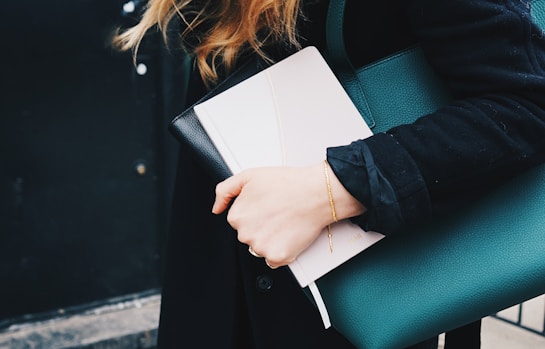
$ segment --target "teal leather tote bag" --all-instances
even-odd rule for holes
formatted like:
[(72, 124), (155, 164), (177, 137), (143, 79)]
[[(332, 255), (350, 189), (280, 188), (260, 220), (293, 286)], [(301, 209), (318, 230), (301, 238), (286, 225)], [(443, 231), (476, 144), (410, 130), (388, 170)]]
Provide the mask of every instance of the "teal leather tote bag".
[[(471, 322), (544, 293), (545, 289), (545, 166), (541, 166), (506, 184), (479, 202), (452, 215), (400, 236), (387, 237), (318, 280), (317, 284), (329, 313), (332, 325), (359, 348), (402, 348)], [(374, 132), (380, 132), (402, 123), (410, 123), (418, 117), (444, 105), (451, 98), (428, 66), (421, 51), (416, 47), (357, 70), (352, 69), (346, 58), (342, 36), (344, 0), (331, 0), (328, 25), (330, 63), (363, 116)], [(532, 15), (538, 24), (545, 29), (545, 0), (533, 1)]]

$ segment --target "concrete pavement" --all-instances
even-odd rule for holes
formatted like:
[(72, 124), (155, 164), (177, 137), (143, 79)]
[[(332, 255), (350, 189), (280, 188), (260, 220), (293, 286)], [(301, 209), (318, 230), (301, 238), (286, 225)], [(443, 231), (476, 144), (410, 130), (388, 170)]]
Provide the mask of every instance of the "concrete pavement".
[[(28, 348), (47, 349), (154, 349), (159, 316), (160, 296), (156, 295), (147, 298), (98, 308), (73, 316), (39, 323), (16, 326), (5, 332), (0, 332), (0, 349), (24, 349)], [(481, 339), (482, 343), (481, 349), (545, 349), (545, 335), (538, 334), (494, 317), (488, 317), (483, 320)], [(497, 313), (503, 319), (516, 322), (520, 312), (521, 318), (521, 325), (532, 329), (538, 332), (543, 332), (545, 317), (545, 296), (541, 296), (522, 304), (522, 310), (519, 305)], [(443, 336), (441, 336), (439, 349), (442, 349), (442, 342)]]
[[(545, 348), (545, 332), (544, 328), (545, 316), (545, 296), (542, 295), (526, 302), (521, 305), (514, 306), (498, 313), (497, 315), (500, 319), (490, 317), (483, 320), (482, 333), (482, 349), (534, 349)], [(519, 322), (520, 326), (513, 325), (501, 319), (517, 323)], [(535, 331), (541, 334), (537, 334), (531, 331)]]

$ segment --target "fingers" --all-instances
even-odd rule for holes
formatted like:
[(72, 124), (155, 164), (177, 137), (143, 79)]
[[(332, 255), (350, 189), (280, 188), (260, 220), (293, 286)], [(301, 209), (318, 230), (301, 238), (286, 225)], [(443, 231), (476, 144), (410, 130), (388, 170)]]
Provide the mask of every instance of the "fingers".
[(276, 269), (280, 266), (276, 266), (272, 264), (266, 259), (265, 258), (265, 262), (268, 267), (272, 269)]
[(216, 194), (215, 200), (211, 211), (215, 214), (220, 214), (225, 211), (229, 204), (233, 199), (239, 195), (244, 185), (244, 177), (241, 175), (235, 175), (217, 184), (215, 192)]
[(253, 249), (251, 245), (248, 248), (248, 252), (253, 256), (257, 258), (262, 258), (268, 267), (272, 269), (276, 269), (282, 266), (289, 265), (292, 261), (293, 260), (289, 260), (280, 258), (268, 257), (268, 258), (260, 254)]
[(237, 237), (239, 241), (251, 247), (256, 254), (264, 257), (270, 267), (275, 268), (289, 264), (316, 239), (330, 220), (330, 208), (324, 188), (323, 177), (323, 165), (319, 165), (303, 168), (262, 168), (246, 170), (227, 179), (216, 186), (216, 197), (212, 209), (213, 214), (220, 214), (229, 210), (226, 218), (228, 223), (237, 233)]

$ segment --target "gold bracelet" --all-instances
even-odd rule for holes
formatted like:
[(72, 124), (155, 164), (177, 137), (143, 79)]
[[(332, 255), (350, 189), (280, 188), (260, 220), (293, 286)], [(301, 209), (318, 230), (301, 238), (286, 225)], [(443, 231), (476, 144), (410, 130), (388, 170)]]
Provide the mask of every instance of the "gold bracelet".
[[(324, 160), (324, 172), (329, 201), (333, 220), (334, 222), (338, 222), (334, 203), (333, 199), (328, 170), (329, 165), (327, 161), (328, 160)], [(331, 229), (331, 225), (329, 223), (327, 227), (328, 229), (328, 234), (330, 251), (332, 254), (333, 250), (332, 235)]]

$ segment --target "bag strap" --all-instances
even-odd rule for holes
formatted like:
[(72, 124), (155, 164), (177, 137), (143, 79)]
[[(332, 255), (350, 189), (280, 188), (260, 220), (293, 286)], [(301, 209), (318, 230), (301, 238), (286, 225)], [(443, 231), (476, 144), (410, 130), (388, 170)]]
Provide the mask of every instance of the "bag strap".
[[(376, 122), (369, 106), (368, 99), (363, 90), (355, 68), (352, 65), (347, 55), (344, 39), (343, 26), (346, 0), (330, 0), (326, 20), (326, 56), (329, 64), (360, 113), (370, 128), (375, 128)], [(545, 0), (531, 0), (531, 15), (533, 20), (542, 30), (545, 29)]]
[(328, 60), (331, 67), (336, 74), (341, 83), (362, 116), (370, 128), (375, 127), (375, 121), (373, 117), (365, 95), (362, 89), (355, 71), (347, 55), (344, 40), (343, 31), (343, 27), (345, 7), (345, 0), (330, 0), (326, 21), (326, 47)]

